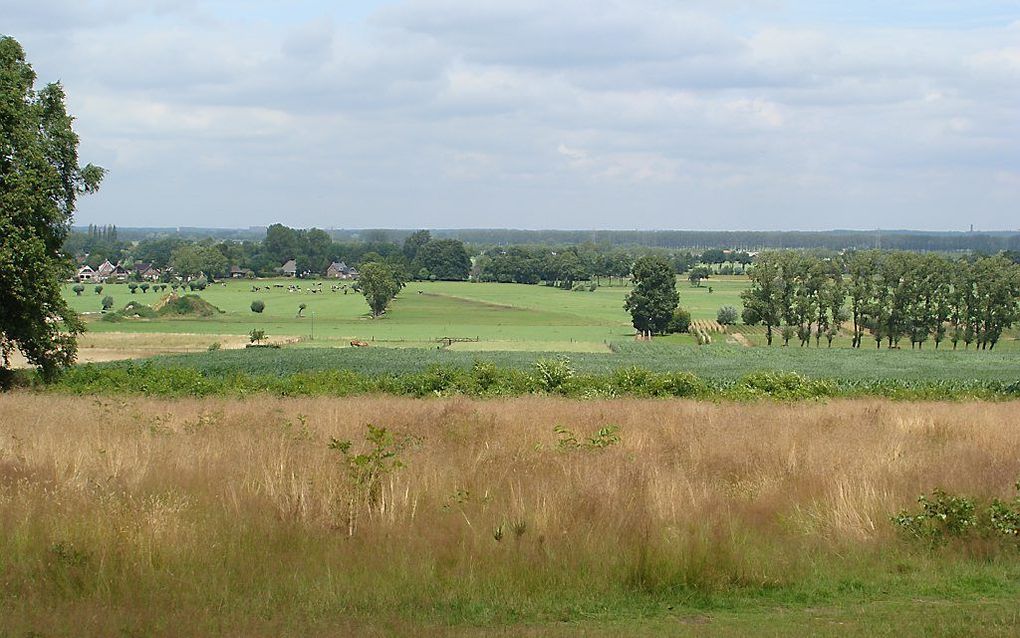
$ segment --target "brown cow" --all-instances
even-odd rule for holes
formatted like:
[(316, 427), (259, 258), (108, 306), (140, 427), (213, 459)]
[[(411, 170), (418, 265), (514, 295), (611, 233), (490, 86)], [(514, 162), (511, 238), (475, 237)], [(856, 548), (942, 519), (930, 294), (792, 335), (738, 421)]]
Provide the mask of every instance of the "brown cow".
[(359, 340), (353, 340), (349, 342), (352, 347), (368, 347), (369, 343)]

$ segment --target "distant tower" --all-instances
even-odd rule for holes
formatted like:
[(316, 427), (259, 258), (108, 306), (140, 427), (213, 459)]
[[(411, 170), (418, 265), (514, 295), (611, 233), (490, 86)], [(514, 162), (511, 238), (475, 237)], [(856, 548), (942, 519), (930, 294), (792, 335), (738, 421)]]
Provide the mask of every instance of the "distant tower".
[(973, 233), (974, 231), (974, 225), (972, 224), (970, 224), (970, 233)]

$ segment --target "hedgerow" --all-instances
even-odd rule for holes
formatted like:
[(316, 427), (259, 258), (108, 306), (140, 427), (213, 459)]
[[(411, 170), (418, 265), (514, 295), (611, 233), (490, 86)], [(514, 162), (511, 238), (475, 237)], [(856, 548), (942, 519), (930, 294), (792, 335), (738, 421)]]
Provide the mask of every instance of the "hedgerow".
[(79, 394), (131, 394), (174, 397), (183, 396), (240, 395), (266, 393), (284, 396), (342, 396), (376, 394), (421, 397), (457, 395), (491, 397), (544, 394), (574, 398), (669, 397), (715, 400), (746, 400), (767, 399), (788, 401), (869, 396), (905, 400), (1007, 399), (1020, 397), (1020, 384), (989, 380), (922, 380), (811, 378), (795, 372), (768, 370), (753, 371), (737, 379), (702, 378), (688, 371), (655, 371), (633, 365), (602, 373), (576, 373), (567, 359), (541, 359), (527, 369), (499, 366), (489, 361), (477, 361), (469, 368), (436, 364), (418, 372), (375, 374), (341, 369), (300, 371), (283, 374), (255, 374), (229, 369), (202, 369), (168, 366), (153, 361), (78, 365), (44, 388), (49, 391)]

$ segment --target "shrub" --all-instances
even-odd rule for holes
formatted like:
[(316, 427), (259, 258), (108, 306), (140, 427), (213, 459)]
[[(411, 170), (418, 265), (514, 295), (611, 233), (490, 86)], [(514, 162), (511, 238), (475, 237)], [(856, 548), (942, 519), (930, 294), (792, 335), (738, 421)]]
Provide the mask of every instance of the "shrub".
[(254, 300), (250, 305), (251, 311), (257, 313), (262, 313), (265, 308), (265, 303), (261, 300)]
[(97, 285), (93, 288), (96, 295), (101, 294), (103, 290), (103, 286), (101, 285)]
[(762, 395), (779, 399), (799, 399), (832, 396), (836, 390), (831, 384), (825, 381), (808, 379), (795, 372), (771, 371), (757, 371), (744, 376), (740, 385), (747, 391), (754, 395)]
[(131, 294), (135, 294), (137, 289), (139, 288), (138, 284), (134, 282), (130, 282), (128, 285)]
[(568, 358), (564, 357), (559, 359), (541, 359), (535, 362), (534, 366), (536, 375), (536, 379), (540, 387), (547, 392), (556, 392), (560, 391), (565, 382), (572, 378), (575, 372)]
[(146, 293), (149, 289), (150, 288), (150, 284), (146, 282), (143, 282), (140, 286), (141, 289), (143, 293)]
[(76, 296), (81, 296), (82, 292), (85, 290), (85, 286), (81, 284), (77, 284), (73, 286), (72, 290), (75, 292)]
[(106, 311), (113, 307), (114, 303), (114, 297), (107, 295), (101, 301), (103, 311)]
[(258, 329), (252, 329), (249, 334), (250, 342), (255, 344), (259, 344), (266, 339), (266, 334), (264, 330)]
[(673, 316), (669, 324), (668, 329), (670, 333), (685, 333), (689, 332), (691, 321), (691, 315), (689, 311), (679, 306), (674, 312)]
[(735, 307), (727, 305), (720, 308), (717, 313), (717, 322), (723, 325), (732, 325), (736, 324), (739, 316), (739, 313)]
[(220, 342), (214, 342), (209, 345), (207, 351), (212, 352), (220, 350), (222, 345)]

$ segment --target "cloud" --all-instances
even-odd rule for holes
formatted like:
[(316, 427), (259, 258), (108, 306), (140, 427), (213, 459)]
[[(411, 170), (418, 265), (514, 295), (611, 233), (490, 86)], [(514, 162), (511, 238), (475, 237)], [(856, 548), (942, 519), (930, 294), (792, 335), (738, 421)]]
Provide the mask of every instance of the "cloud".
[[(451, 0), (411, 0), (387, 3), (365, 20), (340, 13), (331, 3), (308, 0), (281, 7), (267, 0), (44, 1), (11, 5), (0, 0), (4, 27), (21, 39), (42, 80), (62, 79), (83, 140), (82, 157), (113, 168), (102, 194), (84, 201), (80, 220), (130, 224), (141, 207), (183, 225), (248, 225), (284, 221), (300, 225), (708, 227), (957, 226), (962, 212), (983, 228), (1014, 225), (1007, 217), (1018, 202), (1010, 187), (1020, 167), (1019, 11), (1007, 2), (929, 4), (922, 25), (899, 9), (832, 8), (800, 2), (622, 0), (464, 3)], [(699, 211), (678, 219), (676, 210)]]

